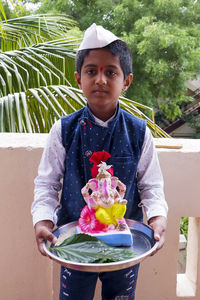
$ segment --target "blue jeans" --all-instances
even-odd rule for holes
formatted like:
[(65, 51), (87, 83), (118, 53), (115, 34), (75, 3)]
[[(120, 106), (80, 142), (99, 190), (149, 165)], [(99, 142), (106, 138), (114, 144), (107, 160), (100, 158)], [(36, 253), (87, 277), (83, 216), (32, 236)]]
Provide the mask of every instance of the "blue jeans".
[(86, 272), (78, 271), (62, 267), (61, 267), (60, 290), (60, 296), (59, 300), (92, 300), (94, 296), (96, 284), (98, 277), (99, 277), (102, 283), (102, 300), (135, 300), (135, 291), (138, 272), (139, 264), (135, 265), (135, 266), (117, 271), (105, 272), (100, 273)]

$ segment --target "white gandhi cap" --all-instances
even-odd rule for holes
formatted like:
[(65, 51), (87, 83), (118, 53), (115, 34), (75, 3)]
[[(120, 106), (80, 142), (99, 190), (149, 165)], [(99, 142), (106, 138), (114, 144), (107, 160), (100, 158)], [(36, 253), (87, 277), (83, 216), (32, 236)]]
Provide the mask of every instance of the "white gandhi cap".
[(114, 41), (116, 40), (120, 40), (118, 37), (111, 32), (105, 29), (101, 26), (94, 23), (85, 31), (84, 37), (82, 41), (78, 50), (101, 48), (102, 48), (108, 45)]

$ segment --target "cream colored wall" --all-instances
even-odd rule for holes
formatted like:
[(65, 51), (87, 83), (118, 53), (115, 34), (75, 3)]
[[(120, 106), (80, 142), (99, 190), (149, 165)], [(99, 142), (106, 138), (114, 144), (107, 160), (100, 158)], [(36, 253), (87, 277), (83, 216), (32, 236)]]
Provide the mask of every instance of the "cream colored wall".
[(24, 135), (8, 135), (0, 134), (0, 223), (0, 238), (1, 242), (0, 253), (0, 299), (15, 300), (38, 300), (43, 299), (48, 300), (52, 299), (52, 266), (51, 261), (38, 255), (35, 242), (30, 212), (30, 208), (33, 197), (33, 181), (37, 171), (38, 164), (41, 154), (42, 149), (34, 142), (33, 137)]
[[(196, 292), (196, 296), (191, 298), (185, 297), (180, 298), (176, 296), (176, 280), (178, 253), (179, 227), (179, 221), (182, 216), (199, 217), (200, 213), (199, 188), (200, 182), (200, 141), (193, 141), (193, 147), (189, 147), (189, 140), (187, 140), (182, 150), (159, 150), (159, 156), (160, 162), (164, 177), (165, 185), (165, 195), (169, 205), (168, 228), (165, 247), (155, 256), (145, 261), (141, 266), (141, 272), (138, 283), (136, 298), (144, 300), (150, 299), (159, 300), (172, 300), (179, 299), (184, 300), (188, 299), (195, 300), (200, 300), (200, 252), (198, 255), (198, 277), (196, 283), (197, 288)], [(198, 234), (195, 238), (196, 240), (194, 246), (197, 244), (198, 248), (192, 246), (192, 250), (190, 254), (190, 260), (194, 261), (195, 257), (195, 253), (200, 246), (199, 242), (200, 224), (197, 222)], [(152, 296), (148, 298), (148, 293)]]
[[(1, 203), (0, 218), (1, 222), (0, 231), (1, 242), (0, 269), (0, 299), (13, 300), (47, 300), (58, 300), (58, 290), (59, 266), (39, 254), (36, 247), (30, 212), (30, 208), (33, 198), (33, 182), (46, 138), (46, 135), (16, 134), (0, 134), (0, 199)], [(177, 299), (186, 300), (195, 300), (200, 299), (200, 280), (199, 243), (200, 224), (199, 219), (192, 219), (191, 232), (195, 233), (191, 239), (186, 277), (178, 279), (187, 292), (192, 286), (196, 286), (196, 297), (176, 297), (176, 281), (180, 216), (200, 217), (200, 209), (199, 192), (200, 170), (200, 140), (179, 140), (183, 145), (183, 149), (178, 150), (158, 149), (159, 157), (164, 177), (166, 197), (170, 208), (169, 213), (168, 228), (165, 247), (156, 255), (145, 260), (141, 265), (136, 295), (136, 299), (145, 300), (173, 300)], [(96, 300), (100, 299), (99, 290), (96, 295)]]

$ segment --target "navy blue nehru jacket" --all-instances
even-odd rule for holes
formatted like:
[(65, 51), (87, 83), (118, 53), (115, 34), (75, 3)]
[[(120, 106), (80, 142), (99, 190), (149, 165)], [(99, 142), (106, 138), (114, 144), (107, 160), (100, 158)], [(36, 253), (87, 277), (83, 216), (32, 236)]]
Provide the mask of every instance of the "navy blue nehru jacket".
[(117, 113), (114, 118), (108, 123), (108, 127), (103, 127), (96, 124), (88, 106), (76, 112), (61, 118), (62, 143), (66, 150), (65, 168), (65, 172), (63, 180), (63, 188), (61, 198), (61, 207), (58, 213), (58, 226), (65, 224), (69, 222), (79, 220), (81, 210), (86, 204), (80, 191), (84, 187), (88, 180), (92, 178), (91, 174), (91, 170), (93, 163), (89, 161), (91, 154), (98, 151), (106, 151), (112, 155), (105, 163), (112, 165), (114, 171), (112, 176), (115, 176), (126, 185), (126, 191), (125, 198), (128, 202), (125, 217), (131, 219), (142, 221), (142, 210), (138, 205), (140, 201), (137, 186), (137, 178), (136, 173), (139, 160), (141, 155), (141, 151), (145, 135), (146, 121), (131, 115), (122, 109), (118, 103)]

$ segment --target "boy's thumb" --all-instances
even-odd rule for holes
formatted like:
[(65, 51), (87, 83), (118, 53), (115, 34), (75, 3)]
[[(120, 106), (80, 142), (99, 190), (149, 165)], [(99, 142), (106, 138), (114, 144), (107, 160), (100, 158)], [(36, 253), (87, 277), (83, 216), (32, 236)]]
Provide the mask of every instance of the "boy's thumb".
[(158, 242), (160, 239), (160, 234), (158, 233), (154, 233), (154, 237)]

